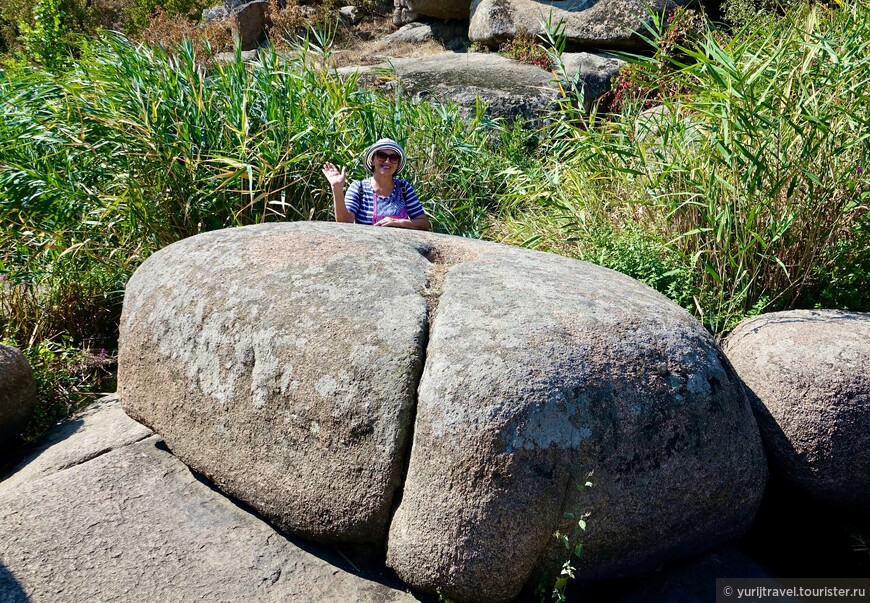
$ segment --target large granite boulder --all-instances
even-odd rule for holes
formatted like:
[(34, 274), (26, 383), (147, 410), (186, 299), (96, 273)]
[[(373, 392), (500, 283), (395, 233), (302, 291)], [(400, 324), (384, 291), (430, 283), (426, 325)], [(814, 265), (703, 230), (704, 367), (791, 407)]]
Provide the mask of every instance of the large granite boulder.
[(23, 354), (17, 348), (0, 344), (0, 460), (8, 458), (18, 443), (20, 432), (35, 409), (36, 399), (36, 383), (30, 366)]
[(158, 437), (126, 416), (115, 401), (105, 400), (54, 430), (45, 443), (0, 484), (0, 599), (3, 603), (106, 601), (292, 601), (296, 603), (319, 603), (323, 601), (397, 602), (417, 599), (400, 589), (380, 583), (384, 578), (357, 557), (356, 566), (370, 577), (347, 572), (333, 551), (308, 544), (305, 551), (201, 481), (167, 451)]
[(570, 0), (555, 2), (536, 0), (474, 0), (470, 8), (471, 16), (469, 30), (469, 39), (494, 48), (513, 38), (521, 28), (536, 35), (544, 32), (544, 24), (550, 22), (554, 25), (562, 21), (569, 48), (578, 49), (641, 49), (649, 46), (637, 34), (646, 32), (643, 23), (649, 20), (649, 11), (660, 12), (667, 8), (688, 4), (688, 0), (654, 0), (650, 2), (638, 0)]
[[(546, 117), (560, 93), (560, 88), (551, 72), (492, 53), (443, 53), (417, 58), (394, 59), (386, 64), (338, 69), (339, 75), (346, 76), (358, 72), (364, 84), (378, 86), (381, 82), (380, 71), (387, 66), (394, 72), (396, 80), (404, 91), (415, 99), (455, 103), (468, 115), (474, 115), (479, 100), (485, 103), (488, 115), (493, 117), (520, 118), (536, 121)], [(563, 58), (566, 78), (576, 90), (566, 86), (570, 93), (582, 93), (584, 106), (588, 110), (594, 101), (610, 89), (610, 79), (624, 62), (609, 55), (595, 55), (587, 53), (568, 53)]]
[(746, 384), (768, 453), (771, 469), (808, 496), (870, 512), (870, 353), (870, 314), (829, 310), (773, 312), (742, 322), (725, 341), (725, 351), (740, 377)]
[[(559, 569), (565, 550), (552, 533), (572, 534), (570, 513), (589, 513), (581, 575), (591, 578), (629, 574), (696, 552), (741, 534), (754, 517), (766, 480), (766, 467), (754, 418), (738, 381), (712, 338), (690, 315), (648, 287), (613, 271), (557, 256), (442, 235), (352, 225), (297, 223), (264, 225), (202, 234), (169, 246), (148, 259), (129, 281), (121, 325), (119, 383), (123, 408), (161, 434), (174, 454), (284, 529), (326, 542), (386, 539), (388, 564), (410, 585), (465, 601), (501, 601), (514, 597), (534, 570)], [(576, 489), (594, 469), (593, 488)]]

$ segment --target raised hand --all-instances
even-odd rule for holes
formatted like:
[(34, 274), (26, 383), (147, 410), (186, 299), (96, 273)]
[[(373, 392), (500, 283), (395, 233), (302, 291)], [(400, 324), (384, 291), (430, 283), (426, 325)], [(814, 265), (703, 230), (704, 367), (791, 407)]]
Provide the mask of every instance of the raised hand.
[(339, 167), (327, 161), (323, 166), (322, 171), (324, 175), (327, 179), (331, 187), (335, 188), (335, 187), (339, 186), (343, 189), (346, 178), (346, 170), (342, 167), (339, 171)]

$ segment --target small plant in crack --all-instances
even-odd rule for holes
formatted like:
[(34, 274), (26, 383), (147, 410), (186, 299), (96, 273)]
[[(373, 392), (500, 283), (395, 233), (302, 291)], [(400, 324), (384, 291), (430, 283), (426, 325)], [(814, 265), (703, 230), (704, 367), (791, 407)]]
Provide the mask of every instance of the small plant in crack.
[[(558, 603), (565, 603), (568, 584), (575, 578), (576, 564), (581, 558), (583, 551), (583, 543), (579, 540), (586, 530), (587, 520), (591, 512), (565, 512), (564, 517), (572, 520), (572, 528), (566, 533), (557, 530), (553, 535), (566, 551), (567, 557), (563, 563), (559, 574), (556, 578), (551, 590), (541, 584), (538, 589), (542, 603), (547, 599), (549, 593), (549, 599)], [(592, 477), (593, 473), (591, 470), (584, 483), (576, 485), (576, 489), (581, 492), (593, 486)]]

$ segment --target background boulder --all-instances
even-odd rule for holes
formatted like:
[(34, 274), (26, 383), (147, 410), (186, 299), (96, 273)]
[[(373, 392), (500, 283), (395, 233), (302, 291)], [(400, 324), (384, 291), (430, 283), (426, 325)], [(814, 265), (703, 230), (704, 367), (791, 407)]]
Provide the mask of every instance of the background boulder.
[[(552, 535), (556, 529), (575, 538), (568, 513), (590, 512), (582, 574), (590, 578), (629, 574), (696, 552), (740, 534), (752, 519), (764, 488), (766, 468), (755, 422), (743, 392), (712, 338), (690, 315), (648, 287), (616, 272), (557, 256), (444, 235), (336, 224), (282, 223), (213, 232), (183, 240), (151, 256), (129, 282), (121, 327), (119, 385), (123, 407), (165, 437), (172, 452), (284, 529), (323, 541), (383, 540), (388, 521), (387, 561), (409, 585), (465, 601), (499, 601), (514, 597), (535, 569), (559, 569), (566, 550)], [(577, 491), (594, 469), (594, 487)]]
[(468, 21), (471, 0), (395, 0), (394, 21), (397, 25), (403, 25), (416, 19), (420, 16), (427, 16), (445, 20), (450, 19)]
[(23, 354), (17, 348), (0, 344), (0, 460), (9, 457), (19, 442), (19, 435), (34, 410), (36, 402), (36, 383), (30, 366)]
[(870, 314), (828, 310), (803, 310), (767, 314), (741, 322), (725, 342), (724, 349), (748, 390), (768, 453), (771, 469), (806, 495), (837, 505), (847, 505), (870, 513), (870, 353)]
[[(344, 68), (337, 70), (340, 75), (361, 74), (364, 84), (378, 87), (384, 84), (379, 70), (388, 66), (396, 76), (396, 82), (391, 80), (387, 85), (398, 85), (414, 98), (438, 102), (452, 102), (460, 106), (467, 115), (473, 115), (479, 98), (486, 104), (488, 116), (514, 118), (520, 117), (534, 121), (544, 117), (561, 93), (552, 73), (535, 66), (518, 62), (494, 53), (441, 53), (419, 58), (399, 58), (380, 65)], [(566, 78), (571, 82), (576, 81), (576, 91), (568, 87), (568, 93), (583, 94), (583, 108), (590, 109), (595, 100), (610, 90), (610, 79), (625, 62), (612, 56), (583, 53), (566, 53), (563, 57)], [(425, 26), (408, 26), (403, 34), (423, 33)]]
[(687, 0), (655, 0), (651, 3), (638, 0), (568, 0), (564, 2), (553, 3), (534, 0), (473, 0), (470, 10), (469, 40), (492, 47), (496, 47), (513, 38), (518, 31), (523, 29), (535, 35), (544, 32), (544, 23), (551, 22), (554, 26), (562, 21), (569, 48), (577, 50), (604, 49), (639, 49), (649, 47), (636, 33), (645, 33), (643, 23), (649, 20), (649, 10), (660, 12), (667, 8), (688, 4)]

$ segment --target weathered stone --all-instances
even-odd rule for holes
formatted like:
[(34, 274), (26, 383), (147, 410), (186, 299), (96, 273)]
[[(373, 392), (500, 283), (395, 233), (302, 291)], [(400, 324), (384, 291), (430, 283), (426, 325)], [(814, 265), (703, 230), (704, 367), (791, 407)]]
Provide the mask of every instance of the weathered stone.
[(432, 21), (413, 22), (404, 26), (380, 40), (380, 44), (387, 52), (390, 45), (401, 42), (417, 44), (432, 40), (438, 41), (447, 49), (458, 51), (468, 47), (467, 28), (454, 22)]
[(359, 8), (355, 6), (345, 6), (340, 8), (338, 13), (340, 18), (344, 24), (350, 26), (358, 24), (362, 19), (363, 15)]
[[(567, 535), (576, 522), (562, 514), (590, 512), (578, 576), (604, 578), (647, 570), (670, 558), (686, 556), (738, 535), (748, 527), (760, 501), (766, 479), (766, 467), (754, 418), (739, 383), (711, 336), (689, 314), (651, 289), (615, 272), (560, 257), (498, 246), (464, 244), (469, 248), (461, 262), (449, 262), (426, 352), (426, 363), (419, 388), (411, 458), (401, 500), (390, 527), (387, 561), (407, 583), (463, 601), (503, 601), (515, 596), (537, 563), (557, 570), (566, 553), (552, 536), (556, 529)], [(593, 487), (577, 489), (594, 469)]]
[[(176, 458), (158, 447), (159, 438), (153, 437), (117, 448), (67, 467), (56, 467), (54, 472), (30, 471), (26, 480), (14, 481), (17, 474), (0, 483), (0, 602), (51, 601), (291, 601), (298, 602), (345, 601), (387, 602), (416, 600), (405, 592), (346, 572), (325, 560), (331, 553), (308, 545), (310, 552), (298, 548), (264, 523), (200, 482)], [(57, 459), (74, 458), (84, 449), (111, 448), (118, 434), (129, 432), (131, 422), (112, 404), (90, 411), (82, 424), (63, 427), (52, 435), (53, 445), (44, 451)], [(95, 446), (103, 435), (109, 436), (102, 446)]]
[[(243, 62), (251, 62), (259, 60), (259, 49), (252, 49), (254, 50), (240, 51), (239, 55)], [(236, 52), (223, 52), (221, 53), (217, 53), (214, 57), (216, 62), (232, 63), (236, 61)]]
[(23, 354), (17, 348), (0, 344), (0, 460), (11, 456), (13, 448), (17, 447), (20, 432), (24, 427), (34, 410), (36, 402), (36, 383), (30, 366)]
[(611, 90), (611, 80), (626, 62), (612, 55), (587, 53), (582, 53), (563, 53), (562, 58), (567, 83), (574, 85), (574, 91), (582, 91), (582, 97), (584, 110), (590, 111), (595, 101)]
[(440, 19), (451, 19), (465, 21), (469, 21), (471, 0), (395, 0), (395, 6), (396, 12), (403, 11), (419, 16), (423, 16), (432, 17)]
[(37, 449), (33, 451), (13, 471), (12, 475), (3, 482), (3, 488), (13, 488), (88, 461), (117, 448), (139, 441), (154, 434), (151, 430), (127, 417), (121, 409), (116, 396), (111, 396), (92, 405), (81, 413), (57, 426), (44, 438)]
[[(395, 85), (395, 81), (380, 82), (380, 70), (387, 67), (392, 69), (400, 86), (410, 95), (419, 100), (456, 103), (467, 117), (475, 113), (478, 99), (486, 104), (488, 115), (510, 119), (519, 117), (537, 122), (548, 116), (554, 100), (558, 98), (560, 91), (553, 73), (528, 64), (518, 62), (494, 53), (441, 53), (418, 58), (399, 58), (377, 65), (343, 68), (338, 70), (339, 75), (359, 73), (364, 84), (385, 87)], [(584, 107), (588, 110), (599, 97), (609, 90), (611, 76), (617, 72), (623, 61), (610, 56), (585, 53), (565, 53), (564, 64), (567, 80), (562, 86), (570, 93), (576, 77), (576, 90), (583, 90)], [(396, 40), (419, 35), (422, 42), (429, 32), (423, 24), (412, 24), (395, 33)]]
[[(519, 63), (496, 54), (482, 53), (444, 53), (418, 58), (393, 59), (390, 63), (402, 88), (415, 99), (457, 103), (466, 115), (473, 115), (479, 98), (488, 106), (488, 114), (495, 117), (538, 119), (545, 115), (552, 102), (557, 96), (557, 90), (551, 73), (530, 65)], [(357, 72), (363, 74), (363, 83), (376, 83), (376, 79), (365, 74), (377, 73), (378, 66), (342, 68), (338, 74)]]
[(230, 14), (229, 10), (224, 6), (217, 6), (209, 8), (203, 9), (201, 19), (202, 23), (208, 23), (212, 21), (227, 18)]
[(225, 491), (250, 504), (283, 529), (321, 541), (382, 541), (393, 499), (400, 482), (411, 425), (416, 383), (422, 367), (426, 324), (425, 292), (429, 262), (412, 248), (380, 235), (380, 230), (318, 225), (301, 226), (288, 224), (220, 231), (190, 238), (163, 249), (143, 263), (127, 285), (119, 349), (119, 392), (124, 410), (162, 435), (178, 458), (216, 482)]
[(747, 387), (768, 453), (771, 469), (808, 496), (835, 504), (870, 512), (870, 345), (870, 314), (829, 310), (770, 313), (741, 322), (726, 341), (724, 350)]
[(233, 31), (238, 37), (242, 50), (251, 50), (257, 48), (265, 38), (265, 31), (267, 19), (268, 0), (255, 0), (237, 6), (230, 11), (230, 15), (233, 19)]
[[(500, 601), (515, 596), (533, 570), (559, 568), (564, 552), (552, 533), (572, 531), (564, 512), (591, 512), (580, 573), (588, 579), (640, 572), (667, 560), (690, 555), (741, 533), (752, 519), (764, 488), (766, 469), (755, 422), (740, 385), (712, 338), (690, 315), (648, 287), (613, 271), (557, 256), (442, 235), (337, 224), (295, 223), (266, 225), (209, 233), (181, 241), (153, 255), (129, 281), (122, 320), (119, 381), (123, 407), (159, 432), (182, 459), (289, 531), (326, 541), (382, 539), (394, 493), (402, 495), (389, 529), (387, 559), (400, 577), (413, 586), (465, 601)], [(413, 441), (404, 489), (399, 485), (413, 422)], [(594, 469), (593, 488), (576, 491)]]
[(646, 32), (643, 23), (650, 19), (648, 11), (661, 12), (668, 7), (688, 4), (688, 0), (655, 0), (648, 2), (637, 0), (567, 0), (563, 2), (544, 2), (537, 0), (473, 0), (470, 9), (471, 15), (469, 33), (471, 41), (495, 47), (513, 38), (519, 30), (523, 29), (535, 35), (542, 34), (548, 21), (555, 25), (561, 21), (565, 24), (563, 31), (570, 49), (639, 49), (648, 46), (637, 34)]

